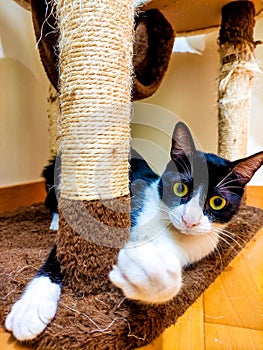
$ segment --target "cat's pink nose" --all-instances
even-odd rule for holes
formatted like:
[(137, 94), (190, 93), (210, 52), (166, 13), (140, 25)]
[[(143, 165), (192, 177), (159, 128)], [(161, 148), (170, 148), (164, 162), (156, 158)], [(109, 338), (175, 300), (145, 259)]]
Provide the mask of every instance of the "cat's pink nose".
[(182, 218), (182, 222), (183, 221), (186, 228), (189, 229), (190, 229), (198, 225), (201, 222), (198, 220), (193, 219), (195, 218), (186, 218), (184, 215)]

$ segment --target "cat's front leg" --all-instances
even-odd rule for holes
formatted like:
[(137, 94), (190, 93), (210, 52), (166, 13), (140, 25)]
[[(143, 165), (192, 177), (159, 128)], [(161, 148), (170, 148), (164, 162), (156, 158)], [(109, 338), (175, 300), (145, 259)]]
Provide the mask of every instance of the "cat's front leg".
[(59, 299), (60, 299), (62, 278), (60, 270), (60, 265), (56, 258), (56, 247), (54, 247), (45, 263), (41, 268), (34, 279), (29, 283), (20, 299), (13, 305), (11, 310), (6, 319), (5, 324), (6, 329), (11, 332), (19, 340), (26, 340), (33, 339), (42, 332), (55, 316)]
[(59, 227), (59, 214), (57, 212), (53, 212), (55, 213), (52, 213), (52, 221), (51, 221), (49, 229), (53, 231), (58, 231)]
[(113, 284), (122, 289), (126, 297), (148, 303), (162, 303), (172, 299), (179, 291), (182, 285), (182, 268), (179, 260), (171, 250), (164, 244), (153, 241), (136, 245), (128, 244), (120, 250), (117, 261), (117, 265), (113, 267), (112, 271), (110, 272), (109, 277)]

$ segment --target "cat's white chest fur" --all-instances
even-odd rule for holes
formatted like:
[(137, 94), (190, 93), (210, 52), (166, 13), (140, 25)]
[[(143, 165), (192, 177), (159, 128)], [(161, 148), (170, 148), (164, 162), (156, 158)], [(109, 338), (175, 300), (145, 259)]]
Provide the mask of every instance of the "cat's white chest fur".
[[(146, 189), (145, 193), (146, 203), (142, 211), (139, 213), (136, 226), (131, 229), (131, 236), (130, 241), (142, 244), (148, 241), (161, 242), (166, 242), (167, 246), (176, 254), (182, 266), (189, 264), (198, 260), (210, 253), (216, 246), (218, 242), (218, 236), (213, 233), (212, 225), (208, 220), (207, 216), (203, 215), (202, 209), (199, 204), (199, 192), (186, 204), (177, 206), (176, 208), (168, 208), (162, 203), (158, 194), (158, 182), (156, 181)], [(199, 224), (189, 229), (183, 219), (185, 217), (192, 222), (197, 218)]]
[[(119, 251), (117, 264), (113, 268), (109, 275), (112, 282), (117, 286), (123, 290), (125, 295), (129, 298), (152, 303), (158, 303), (163, 302), (172, 298), (178, 293), (182, 285), (182, 268), (186, 265), (198, 260), (209, 254), (216, 246), (218, 242), (218, 236), (213, 234), (211, 225), (206, 218), (199, 218), (200, 224), (195, 226), (192, 230), (185, 227), (185, 232), (181, 233), (179, 229), (183, 229), (182, 222), (182, 218), (185, 211), (180, 206), (173, 212), (163, 207), (158, 194), (158, 183), (156, 182), (145, 190), (145, 206), (138, 216), (136, 226), (131, 229), (131, 238), (129, 243)], [(197, 206), (195, 197), (185, 210), (190, 210), (190, 205)], [(169, 220), (174, 216), (173, 223)], [(200, 212), (196, 209), (194, 212)]]

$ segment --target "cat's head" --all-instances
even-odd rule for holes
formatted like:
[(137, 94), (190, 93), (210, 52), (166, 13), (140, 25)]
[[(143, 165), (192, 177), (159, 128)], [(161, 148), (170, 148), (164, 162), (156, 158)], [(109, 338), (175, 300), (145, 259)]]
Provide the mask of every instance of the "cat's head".
[(231, 162), (216, 155), (202, 152), (197, 150), (190, 132), (185, 123), (179, 122), (175, 127), (172, 140), (171, 154), (171, 159), (166, 168), (163, 174), (160, 189), (160, 194), (171, 222), (175, 227), (183, 233), (193, 235), (204, 234), (211, 231), (214, 225), (227, 223), (239, 209), (245, 186), (250, 180), (263, 163), (263, 151), (249, 157)]

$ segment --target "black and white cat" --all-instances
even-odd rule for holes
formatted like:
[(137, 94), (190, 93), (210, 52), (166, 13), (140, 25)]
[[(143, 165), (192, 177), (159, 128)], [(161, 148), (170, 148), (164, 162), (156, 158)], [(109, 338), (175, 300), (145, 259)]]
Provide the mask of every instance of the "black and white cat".
[[(221, 237), (228, 237), (229, 233), (225, 229), (225, 225), (233, 216), (238, 211), (244, 191), (244, 187), (263, 163), (263, 152), (232, 162), (211, 154), (206, 153), (196, 150), (191, 134), (186, 125), (180, 122), (176, 125), (173, 135), (171, 151), (171, 159), (161, 177), (155, 174), (145, 161), (136, 152), (132, 152), (130, 177), (131, 193), (131, 235), (130, 240), (120, 251), (117, 258), (117, 263), (109, 274), (110, 280), (121, 289), (126, 297), (148, 303), (161, 303), (169, 300), (177, 294), (182, 285), (182, 271), (183, 267), (199, 260), (211, 253), (216, 247)], [(56, 258), (56, 247), (54, 247), (47, 260), (34, 279), (30, 282), (20, 300), (15, 303), (7, 317), (5, 325), (8, 330), (13, 332), (14, 336), (21, 340), (32, 339), (42, 332), (55, 315), (61, 291), (62, 277), (59, 263)]]

